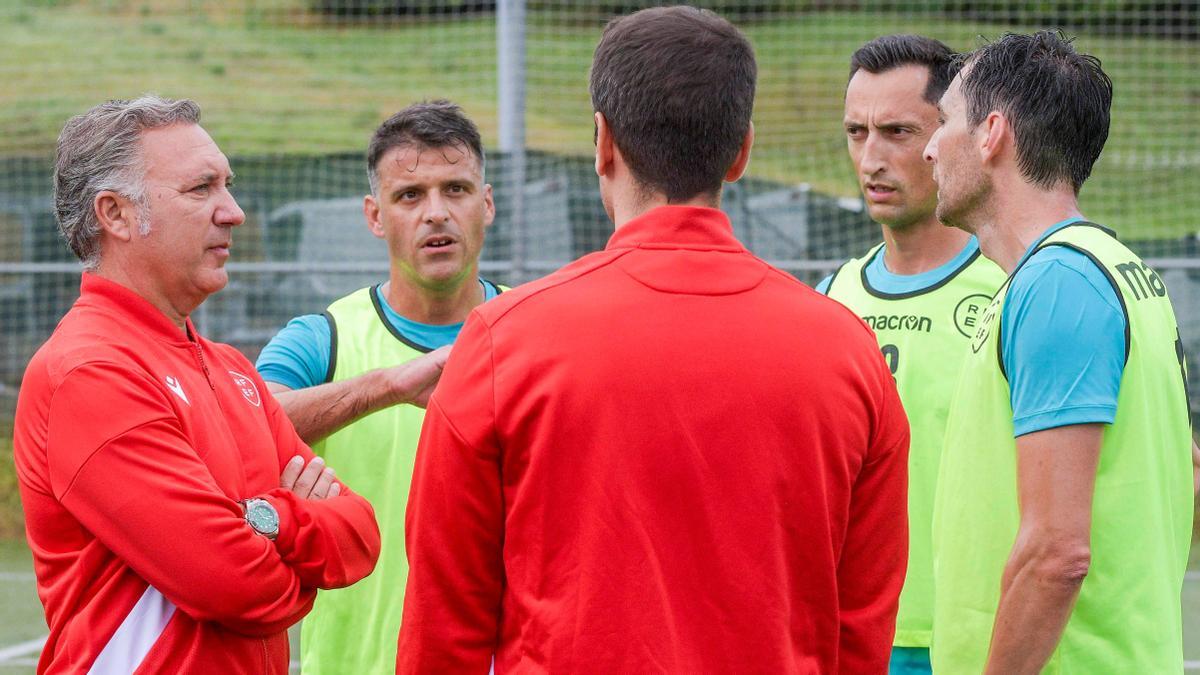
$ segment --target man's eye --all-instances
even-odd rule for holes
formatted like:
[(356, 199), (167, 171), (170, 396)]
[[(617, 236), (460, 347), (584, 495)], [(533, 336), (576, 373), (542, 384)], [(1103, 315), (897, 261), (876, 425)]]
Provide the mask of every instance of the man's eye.
[(847, 135), (852, 138), (856, 138), (862, 135), (863, 129), (860, 127), (848, 127), (846, 130)]
[(197, 185), (191, 189), (192, 192), (201, 193), (207, 193), (211, 187), (206, 183), (205, 184)]

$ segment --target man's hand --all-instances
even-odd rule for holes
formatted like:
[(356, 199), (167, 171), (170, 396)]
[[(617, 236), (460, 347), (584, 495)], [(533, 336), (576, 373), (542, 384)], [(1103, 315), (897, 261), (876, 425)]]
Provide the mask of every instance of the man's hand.
[(450, 347), (446, 346), (398, 365), (373, 370), (351, 378), (294, 390), (277, 383), (267, 382), (268, 389), (278, 400), (301, 438), (310, 445), (317, 443), (349, 424), (371, 413), (395, 405), (409, 404), (424, 408), (440, 377), (450, 352)]
[(1200, 447), (1198, 447), (1196, 442), (1193, 439), (1192, 448), (1193, 471), (1194, 483), (1194, 494), (1200, 494)]
[(396, 396), (400, 403), (407, 403), (424, 408), (427, 404), (430, 396), (439, 380), (451, 350), (451, 346), (444, 346), (429, 353), (396, 366), (385, 369), (382, 373), (388, 382), (389, 388)]
[(325, 466), (323, 458), (315, 456), (306, 467), (302, 456), (296, 454), (286, 465), (281, 475), (280, 482), (281, 487), (288, 489), (303, 499), (317, 500), (335, 497), (340, 494), (340, 484), (334, 481), (334, 470)]

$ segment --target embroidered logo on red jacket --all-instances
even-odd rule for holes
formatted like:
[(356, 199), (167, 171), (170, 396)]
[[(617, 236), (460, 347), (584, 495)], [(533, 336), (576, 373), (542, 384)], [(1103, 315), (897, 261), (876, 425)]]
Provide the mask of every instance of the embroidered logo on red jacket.
[(235, 384), (239, 389), (246, 400), (255, 406), (261, 406), (261, 398), (255, 384), (251, 378), (241, 373), (230, 370), (229, 373), (232, 377)]

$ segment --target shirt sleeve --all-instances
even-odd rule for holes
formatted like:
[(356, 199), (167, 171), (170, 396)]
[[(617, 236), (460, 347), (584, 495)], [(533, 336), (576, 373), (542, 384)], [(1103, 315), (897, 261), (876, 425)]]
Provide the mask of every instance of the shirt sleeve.
[(834, 275), (830, 274), (823, 279), (814, 286), (815, 290), (823, 295), (827, 295), (833, 279)]
[[(287, 629), (309, 611), (317, 587), (346, 586), (370, 573), (379, 552), (379, 534), (370, 505), (361, 497), (348, 491), (334, 498), (316, 501), (303, 500), (281, 487), (263, 494), (280, 512), (280, 530), (275, 542), (258, 535), (247, 525), (238, 502), (219, 487), (205, 461), (194, 448), (160, 388), (143, 375), (116, 364), (97, 362), (74, 368), (54, 392), (48, 416), (46, 452), (54, 495), (97, 539), (185, 613), (198, 620), (215, 622), (246, 635), (271, 635)], [(295, 454), (313, 458), (268, 393), (264, 398), (270, 413), (280, 466)], [(95, 405), (96, 393), (103, 391), (105, 405)]]
[(908, 553), (908, 456), (910, 436), (908, 421), (890, 372), (880, 354), (872, 349), (873, 364), (871, 389), (876, 393), (873, 431), (867, 455), (852, 488), (848, 524), (837, 570), (839, 605), (839, 671), (847, 673), (886, 673), (894, 635), (899, 596), (904, 582)]
[(306, 388), (324, 383), (328, 372), (331, 356), (331, 331), (328, 320), (324, 315), (311, 314), (294, 318), (270, 340), (260, 353), (256, 363), (256, 368), (264, 380), (286, 386), (293, 390)]
[(1065, 247), (1053, 246), (1038, 252), (1014, 277), (1003, 308), (1001, 345), (1002, 363), (1009, 381), (1015, 436), (1067, 425), (1114, 422), (1126, 354), (1126, 315), (1115, 290), (1101, 269), (1083, 253)]
[[(55, 391), (48, 413), (46, 454), (51, 486), (57, 500), (100, 542), (185, 613), (200, 621), (212, 621), (247, 635), (272, 635), (285, 629), (306, 614), (316, 594), (281, 558), (274, 543), (254, 533), (245, 522), (239, 504), (220, 489), (206, 464), (191, 445), (161, 391), (145, 377), (114, 364), (92, 363), (70, 371)], [(103, 392), (104, 405), (96, 405), (97, 392)]]
[(464, 327), (428, 407), (418, 447), (406, 516), (405, 534), (410, 570), (408, 576), (398, 648), (397, 673), (486, 672), (497, 645), (504, 577), (502, 550), (504, 537), (504, 504), (501, 487), (500, 450), (496, 438), (491, 336), (485, 323), (473, 313)]
[[(340, 480), (341, 493), (335, 497), (317, 500), (301, 499), (289, 490), (282, 488), (273, 489), (265, 495), (280, 512), (280, 530), (275, 540), (276, 548), (283, 560), (298, 576), (305, 586), (329, 589), (348, 586), (364, 578), (373, 571), (380, 554), (381, 536), (372, 506), (364, 497), (353, 492)], [(301, 455), (306, 464), (316, 456), (297, 434), (289, 418), (272, 394), (263, 385), (261, 392), (275, 442), (280, 471), (293, 456)]]

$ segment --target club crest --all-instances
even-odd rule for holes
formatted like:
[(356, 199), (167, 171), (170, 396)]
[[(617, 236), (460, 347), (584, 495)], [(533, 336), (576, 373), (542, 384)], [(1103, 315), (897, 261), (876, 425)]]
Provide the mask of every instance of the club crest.
[(253, 380), (244, 374), (230, 370), (229, 373), (232, 377), (234, 383), (238, 388), (246, 400), (257, 407), (261, 407), (261, 398), (258, 390)]

